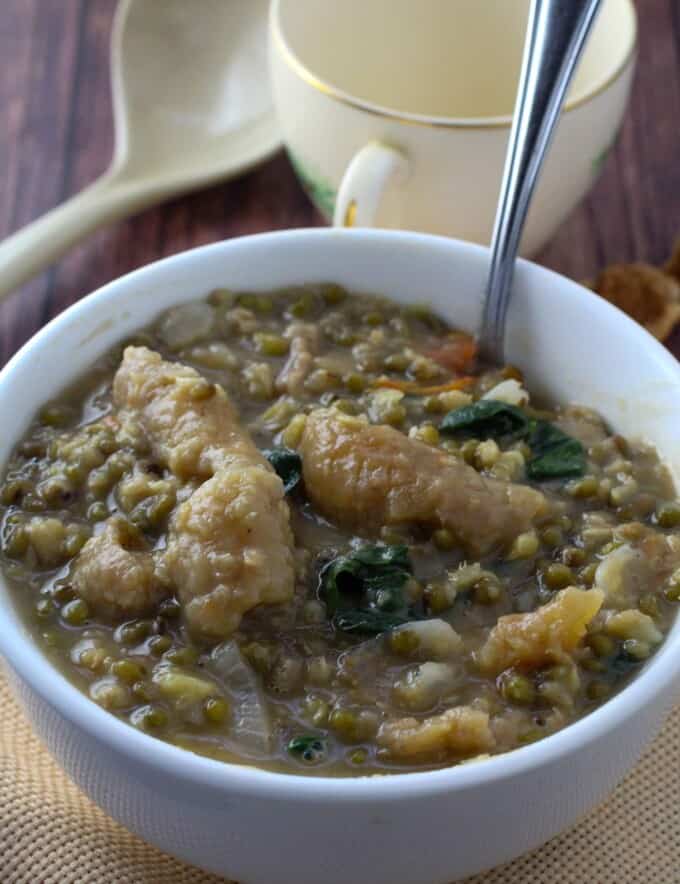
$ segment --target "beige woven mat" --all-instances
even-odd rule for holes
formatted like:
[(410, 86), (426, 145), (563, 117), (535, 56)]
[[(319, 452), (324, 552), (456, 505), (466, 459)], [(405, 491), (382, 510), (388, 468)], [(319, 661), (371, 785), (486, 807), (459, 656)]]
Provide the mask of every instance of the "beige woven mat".
[[(154, 849), (116, 824), (80, 793), (54, 763), (33, 734), (0, 678), (0, 884), (207, 884), (216, 884), (220, 879), (183, 865)], [(657, 741), (608, 801), (572, 830), (539, 850), (493, 872), (471, 879), (468, 884), (627, 884), (680, 884), (680, 709), (675, 711)]]

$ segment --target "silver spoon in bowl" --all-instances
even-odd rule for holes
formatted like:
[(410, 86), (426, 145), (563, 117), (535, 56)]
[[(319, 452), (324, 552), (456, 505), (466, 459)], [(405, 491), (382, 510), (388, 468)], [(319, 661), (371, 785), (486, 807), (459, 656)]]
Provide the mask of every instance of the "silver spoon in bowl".
[(521, 72), (491, 245), (491, 257), (479, 339), (481, 352), (493, 362), (504, 362), (504, 341), (507, 310), (512, 291), (512, 279), (522, 231), (535, 185), (552, 137), (568, 87), (602, 0), (532, 0), (529, 17)]

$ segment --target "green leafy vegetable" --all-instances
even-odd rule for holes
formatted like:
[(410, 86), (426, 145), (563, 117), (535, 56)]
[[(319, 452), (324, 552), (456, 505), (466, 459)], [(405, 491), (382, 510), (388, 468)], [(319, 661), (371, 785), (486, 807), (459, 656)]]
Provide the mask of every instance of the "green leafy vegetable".
[(406, 623), (411, 622), (412, 618), (371, 610), (363, 610), (347, 610), (337, 612), (333, 619), (334, 626), (344, 632), (371, 635), (376, 635), (393, 629)]
[(300, 455), (296, 452), (287, 448), (282, 447), (263, 451), (263, 454), (269, 462), (283, 482), (285, 493), (289, 493), (299, 484), (302, 474), (302, 463)]
[(394, 611), (403, 606), (403, 595), (401, 589), (411, 576), (411, 567), (406, 546), (365, 546), (333, 560), (322, 569), (320, 576), (320, 594), (331, 614), (335, 613), (341, 602), (341, 596), (349, 594), (365, 595), (368, 602), (381, 609)]
[(291, 739), (287, 746), (287, 751), (292, 755), (309, 764), (319, 763), (327, 756), (327, 742), (322, 738), (315, 735), (301, 735)]
[(527, 476), (535, 481), (583, 476), (586, 468), (586, 458), (584, 448), (580, 442), (564, 433), (552, 423), (528, 417), (520, 408), (499, 401), (482, 399), (470, 405), (453, 410), (445, 416), (440, 426), (440, 431), (453, 434), (460, 433), (498, 439), (505, 437), (525, 440), (531, 449), (532, 456), (527, 465)]
[(403, 589), (411, 577), (412, 571), (407, 546), (365, 546), (333, 560), (324, 567), (319, 576), (319, 595), (325, 603), (336, 627), (345, 631), (356, 631), (376, 633), (384, 631), (411, 619)]
[(622, 647), (613, 657), (608, 660), (608, 671), (616, 679), (620, 678), (628, 674), (640, 665), (641, 661), (628, 654)]
[(532, 457), (527, 464), (527, 476), (536, 481), (582, 476), (586, 468), (586, 458), (584, 448), (580, 442), (564, 433), (552, 424), (544, 421), (534, 421), (527, 440), (532, 452)]
[(395, 566), (410, 572), (411, 566), (407, 545), (381, 546), (367, 546), (369, 545), (354, 550), (351, 554), (352, 558), (366, 566), (371, 567)]
[(440, 431), (447, 433), (464, 433), (486, 438), (490, 437), (497, 438), (505, 436), (519, 434), (524, 435), (528, 429), (529, 419), (520, 408), (495, 400), (482, 399), (469, 405), (455, 409), (447, 413), (441, 422)]

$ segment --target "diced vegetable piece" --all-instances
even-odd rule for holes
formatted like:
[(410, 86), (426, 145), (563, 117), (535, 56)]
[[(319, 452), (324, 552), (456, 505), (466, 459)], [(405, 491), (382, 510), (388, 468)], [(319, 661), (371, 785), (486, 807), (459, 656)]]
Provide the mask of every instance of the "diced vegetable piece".
[(170, 350), (178, 350), (206, 337), (212, 329), (214, 320), (214, 313), (212, 307), (205, 303), (190, 303), (171, 309), (164, 317), (159, 328), (159, 334)]
[(413, 711), (424, 711), (433, 707), (442, 696), (456, 684), (458, 673), (455, 667), (448, 663), (426, 662), (409, 671), (395, 683), (392, 693), (393, 697), (399, 705)]
[(262, 694), (259, 681), (254, 671), (243, 658), (236, 642), (232, 640), (219, 645), (212, 651), (209, 664), (211, 670), (219, 677), (222, 687), (231, 699), (231, 722), (230, 739), (237, 745), (240, 752), (250, 756), (265, 755), (271, 751), (273, 736), (272, 727)]
[(607, 605), (613, 607), (626, 608), (631, 606), (634, 592), (637, 585), (642, 584), (651, 576), (651, 570), (649, 564), (639, 551), (635, 550), (628, 543), (616, 547), (604, 557), (597, 567), (594, 580), (595, 585), (604, 591)]
[(456, 372), (469, 369), (474, 361), (477, 353), (477, 344), (474, 338), (462, 332), (453, 331), (448, 334), (441, 345), (428, 351), (426, 355), (445, 368)]
[(399, 391), (403, 394), (418, 396), (427, 396), (462, 390), (472, 385), (474, 378), (465, 376), (446, 382), (439, 384), (423, 386), (415, 382), (397, 380), (389, 378), (380, 378), (373, 383), (375, 387), (388, 389)]
[(510, 378), (502, 381), (482, 396), (482, 400), (488, 399), (506, 403), (506, 404), (519, 407), (526, 405), (529, 400), (529, 394), (518, 380)]
[(406, 410), (401, 400), (404, 398), (404, 392), (399, 390), (389, 389), (379, 389), (372, 393), (368, 407), (368, 414), (371, 421), (378, 424), (383, 423), (395, 426), (399, 426), (405, 420), (406, 414)]
[(650, 616), (634, 609), (629, 609), (610, 615), (607, 619), (605, 628), (608, 635), (625, 640), (632, 639), (652, 645), (659, 644), (662, 640), (663, 636)]
[(463, 647), (462, 639), (449, 623), (441, 619), (430, 619), (411, 623), (398, 627), (391, 632), (388, 639), (388, 646), (393, 652), (403, 654), (425, 660), (445, 661), (455, 656), (461, 652)]

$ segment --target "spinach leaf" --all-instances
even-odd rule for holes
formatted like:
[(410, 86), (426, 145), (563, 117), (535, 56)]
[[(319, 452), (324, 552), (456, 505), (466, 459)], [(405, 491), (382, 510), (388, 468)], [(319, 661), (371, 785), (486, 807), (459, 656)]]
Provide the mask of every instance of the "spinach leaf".
[(285, 493), (289, 493), (299, 484), (302, 474), (302, 463), (300, 455), (296, 452), (287, 448), (282, 447), (277, 449), (266, 450), (262, 452), (284, 484), (284, 489)]
[(525, 440), (531, 449), (532, 456), (527, 465), (527, 476), (535, 481), (583, 476), (586, 468), (586, 458), (584, 448), (580, 442), (564, 433), (552, 423), (546, 421), (530, 418), (519, 408), (499, 401), (482, 399), (470, 405), (453, 410), (445, 415), (439, 430), (446, 433), (462, 433), (494, 438), (510, 437)]
[(641, 661), (626, 652), (622, 646), (614, 656), (607, 661), (608, 672), (616, 679), (620, 679), (627, 675), (636, 668), (640, 666)]
[(446, 433), (464, 433), (485, 438), (491, 437), (496, 438), (515, 434), (524, 435), (528, 428), (529, 420), (527, 416), (520, 408), (495, 400), (481, 399), (469, 405), (455, 409), (447, 413), (440, 424), (440, 431)]
[(536, 481), (583, 476), (586, 468), (586, 457), (584, 448), (580, 442), (564, 433), (554, 425), (544, 421), (532, 421), (532, 425), (527, 441), (533, 454), (527, 465), (527, 476)]
[(327, 743), (325, 739), (315, 735), (301, 735), (291, 739), (287, 745), (287, 751), (292, 755), (309, 764), (317, 763), (324, 760), (327, 754)]
[(332, 621), (336, 628), (344, 632), (371, 635), (376, 635), (393, 629), (406, 623), (411, 622), (412, 618), (366, 609), (341, 611), (337, 612)]
[(325, 601), (329, 613), (333, 614), (339, 607), (343, 596), (354, 595), (366, 597), (365, 601), (371, 606), (393, 611), (403, 607), (403, 594), (401, 590), (412, 574), (407, 546), (365, 546), (333, 560), (323, 568), (320, 574), (319, 596)]
[(375, 634), (410, 620), (408, 605), (403, 590), (413, 571), (406, 546), (365, 546), (330, 561), (319, 574), (319, 597), (324, 601), (335, 626), (341, 630)]
[(325, 602), (328, 614), (334, 614), (340, 605), (341, 597), (341, 592), (348, 593), (353, 591), (360, 592), (362, 588), (361, 579), (359, 575), (360, 564), (350, 557), (341, 556), (333, 560), (322, 569), (319, 575), (319, 584), (318, 595)]
[(407, 545), (396, 545), (394, 546), (367, 546), (361, 547), (353, 551), (351, 555), (353, 559), (366, 566), (385, 566), (390, 565), (401, 568), (411, 573), (411, 566)]

